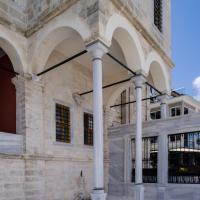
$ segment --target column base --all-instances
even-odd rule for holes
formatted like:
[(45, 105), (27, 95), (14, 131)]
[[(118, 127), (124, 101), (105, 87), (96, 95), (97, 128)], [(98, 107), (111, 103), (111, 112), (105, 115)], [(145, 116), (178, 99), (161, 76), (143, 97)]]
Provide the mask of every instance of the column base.
[(91, 194), (91, 199), (94, 200), (106, 200), (106, 198), (107, 194), (103, 191), (105, 190), (93, 190), (93, 192)]
[(134, 187), (134, 200), (144, 200), (144, 186), (141, 184), (135, 184)]
[(166, 187), (164, 186), (158, 186), (158, 199), (161, 200), (166, 200)]

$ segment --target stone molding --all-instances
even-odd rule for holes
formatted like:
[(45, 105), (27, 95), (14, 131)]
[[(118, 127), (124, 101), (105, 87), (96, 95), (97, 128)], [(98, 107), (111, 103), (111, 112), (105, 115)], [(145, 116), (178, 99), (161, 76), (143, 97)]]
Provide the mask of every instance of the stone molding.
[[(143, 136), (158, 136), (162, 130), (162, 134), (168, 135), (169, 134), (175, 134), (180, 133), (191, 132), (200, 131), (200, 126), (198, 122), (199, 122), (200, 118), (200, 114), (194, 114), (185, 116), (177, 117), (172, 117), (164, 119), (156, 120), (154, 120), (143, 122)], [(129, 134), (132, 138), (133, 137), (135, 136), (135, 132), (132, 131), (135, 130), (135, 124), (131, 124), (129, 125), (124, 125), (116, 127), (113, 127), (109, 128), (108, 133), (109, 138), (116, 139), (116, 140), (123, 136), (124, 137)]]
[(84, 97), (77, 93), (73, 93), (72, 96), (75, 102), (78, 106), (80, 106), (84, 100)]

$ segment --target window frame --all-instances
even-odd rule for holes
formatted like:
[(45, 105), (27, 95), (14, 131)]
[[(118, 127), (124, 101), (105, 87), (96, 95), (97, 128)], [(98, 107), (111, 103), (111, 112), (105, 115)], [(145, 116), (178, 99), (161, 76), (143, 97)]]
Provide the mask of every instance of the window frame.
[[(82, 114), (83, 118), (82, 120), (83, 126), (82, 125), (83, 128), (83, 144), (84, 146), (93, 147), (94, 145), (94, 119), (93, 112), (87, 110), (83, 110), (83, 116)], [(89, 114), (92, 115), (93, 121), (92, 125), (93, 123), (92, 131), (92, 137), (93, 139), (92, 144), (85, 144), (85, 125), (84, 124), (85, 120), (84, 116), (85, 118), (85, 114)]]
[[(161, 110), (155, 110), (157, 111), (152, 111), (151, 110), (150, 115), (151, 120), (158, 120), (161, 119)], [(160, 112), (160, 118), (156, 118), (158, 112)], [(155, 118), (153, 119), (151, 116), (153, 113), (155, 116)]]
[[(73, 125), (74, 127), (73, 118), (73, 108), (71, 104), (69, 103), (67, 103), (61, 100), (54, 100), (54, 143), (57, 144), (67, 145), (71, 145), (73, 144), (74, 136), (73, 132), (74, 128)], [(70, 122), (70, 142), (57, 141), (56, 136), (56, 104), (59, 104), (69, 108)]]
[[(170, 107), (170, 117), (175, 117), (181, 116), (182, 115), (182, 111), (181, 106), (172, 106), (174, 107)], [(181, 109), (180, 110), (180, 115), (177, 115), (177, 108)], [(172, 109), (175, 109), (175, 115), (173, 116), (172, 115)]]

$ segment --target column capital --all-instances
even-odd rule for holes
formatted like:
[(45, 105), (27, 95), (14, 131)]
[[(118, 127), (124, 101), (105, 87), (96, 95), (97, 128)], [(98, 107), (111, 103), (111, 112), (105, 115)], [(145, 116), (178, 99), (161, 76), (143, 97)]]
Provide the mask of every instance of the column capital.
[(103, 55), (108, 52), (108, 48), (105, 44), (100, 41), (95, 41), (95, 42), (88, 44), (86, 48), (87, 48), (88, 52), (92, 55), (93, 59), (102, 59)]
[(13, 79), (12, 77), (12, 82), (15, 86), (16, 89), (20, 88), (24, 86), (24, 82), (28, 80), (32, 80), (30, 78), (24, 75), (19, 75), (15, 76)]
[(13, 78), (12, 77), (12, 82), (15, 86), (16, 89), (23, 87), (25, 83), (35, 83), (33, 84), (39, 86), (43, 87), (43, 81), (42, 81), (38, 79), (36, 80), (37, 79), (33, 79), (32, 75), (28, 73), (26, 73), (22, 75), (18, 75)]
[(134, 76), (132, 79), (135, 85), (135, 88), (142, 88), (143, 84), (145, 83), (146, 79), (142, 74), (137, 74), (139, 75)]

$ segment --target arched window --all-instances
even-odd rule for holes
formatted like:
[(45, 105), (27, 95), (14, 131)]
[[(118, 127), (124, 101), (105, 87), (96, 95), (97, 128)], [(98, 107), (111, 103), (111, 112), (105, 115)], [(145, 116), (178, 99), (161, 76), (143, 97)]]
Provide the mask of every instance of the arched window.
[(15, 87), (12, 83), (12, 79), (15, 75), (15, 73), (11, 62), (7, 54), (0, 48), (0, 132), (16, 133), (16, 92)]

